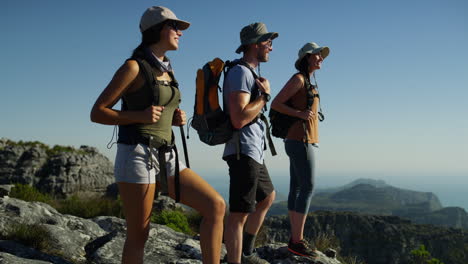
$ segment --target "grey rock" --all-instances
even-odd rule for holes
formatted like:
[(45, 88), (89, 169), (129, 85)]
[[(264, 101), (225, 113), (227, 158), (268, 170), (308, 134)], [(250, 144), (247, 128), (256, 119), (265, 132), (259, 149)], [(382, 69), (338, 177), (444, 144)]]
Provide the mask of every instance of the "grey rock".
[(94, 218), (93, 221), (98, 224), (101, 228), (107, 232), (113, 232), (115, 231), (120, 232), (124, 232), (126, 231), (126, 227), (125, 220), (120, 218), (114, 217), (104, 216), (101, 216)]
[(287, 244), (283, 243), (272, 243), (265, 246), (258, 248), (257, 252), (259, 256), (273, 264), (281, 264), (304, 263), (302, 264), (310, 263), (333, 264), (340, 264), (341, 262), (334, 258), (330, 258), (321, 252), (317, 250), (317, 258), (311, 258), (299, 256), (290, 253), (287, 249)]
[(327, 257), (332, 258), (336, 258), (337, 254), (337, 251), (335, 249), (329, 248), (324, 251), (326, 252), (324, 252)]
[(49, 264), (53, 263), (53, 262), (38, 260), (34, 259), (30, 259), (18, 257), (14, 255), (4, 252), (0, 252), (0, 264)]
[(3, 233), (10, 227), (17, 223), (30, 224), (39, 224), (47, 230), (51, 238), (49, 242), (51, 248), (74, 263), (86, 263), (86, 255), (85, 246), (90, 242), (98, 237), (105, 235), (106, 231), (99, 227), (99, 225), (91, 220), (83, 219), (69, 215), (63, 215), (59, 213), (53, 208), (46, 204), (38, 202), (27, 202), (12, 198), (0, 198), (0, 229)]
[[(17, 242), (11, 241), (0, 240), (0, 251), (8, 253), (12, 255), (16, 256), (15, 261), (19, 261), (16, 263), (29, 263), (27, 262), (36, 263), (41, 263), (41, 262), (30, 262), (33, 261), (41, 261), (46, 263), (63, 264), (72, 264), (72, 262), (60, 257), (50, 255), (27, 247)], [(9, 258), (11, 256), (6, 256)], [(4, 263), (9, 263), (8, 261)]]
[(114, 182), (113, 171), (113, 166), (109, 159), (98, 152), (96, 148), (85, 146), (81, 146), (79, 150), (65, 151), (55, 154), (48, 154), (47, 150), (44, 144), (39, 143), (35, 144), (18, 144), (1, 138), (0, 143), (0, 184), (12, 184), (17, 183), (31, 185), (43, 192), (62, 197), (67, 197), (73, 194), (86, 195), (101, 195), (106, 194), (110, 185)]
[(0, 186), (0, 197), (4, 197), (9, 195), (14, 185), (8, 184), (3, 184), (1, 185)]
[[(50, 236), (49, 249), (45, 252), (41, 252), (14, 241), (0, 241), (0, 251), (10, 253), (3, 258), (18, 258), (17, 263), (32, 263), (42, 263), (38, 261), (62, 264), (76, 263), (105, 264), (120, 263), (122, 251), (125, 240), (125, 220), (114, 217), (97, 217), (91, 220), (58, 213), (55, 209), (46, 204), (38, 202), (27, 202), (12, 198), (0, 198), (0, 232), (5, 233), (8, 227), (19, 222), (31, 224), (39, 224), (47, 230)], [(185, 234), (176, 232), (166, 226), (151, 224), (149, 236), (145, 249), (145, 263), (200, 264), (202, 259), (200, 244), (198, 239)], [(305, 258), (290, 255), (283, 244), (259, 248), (259, 253), (276, 263), (308, 263)], [(326, 258), (322, 253), (324, 264), (337, 264), (336, 260)], [(226, 251), (223, 245), (221, 257), (225, 257)], [(54, 252), (53, 256), (46, 252)]]
[(176, 203), (175, 200), (168, 196), (162, 195), (158, 195), (155, 199), (153, 203), (153, 210), (157, 211), (158, 212), (165, 210), (173, 210), (177, 209), (183, 211), (185, 211), (185, 209), (180, 203)]
[(90, 148), (86, 147), (80, 149), (86, 154), (68, 153), (63, 153), (49, 158), (48, 162), (44, 166), (40, 174), (41, 179), (37, 184), (38, 188), (45, 192), (61, 196), (68, 196), (71, 194), (105, 194), (108, 186), (114, 182), (113, 171), (113, 167), (111, 163), (107, 158), (96, 151), (86, 152)]
[[(201, 252), (199, 242), (193, 240), (187, 235), (173, 231), (173, 230), (165, 226), (153, 224), (151, 226), (149, 237), (145, 247), (145, 263), (201, 263)], [(119, 232), (106, 243), (89, 256), (89, 260), (93, 263), (99, 264), (102, 263), (120, 263), (121, 255), (126, 234)], [(100, 219), (101, 223), (104, 219)]]

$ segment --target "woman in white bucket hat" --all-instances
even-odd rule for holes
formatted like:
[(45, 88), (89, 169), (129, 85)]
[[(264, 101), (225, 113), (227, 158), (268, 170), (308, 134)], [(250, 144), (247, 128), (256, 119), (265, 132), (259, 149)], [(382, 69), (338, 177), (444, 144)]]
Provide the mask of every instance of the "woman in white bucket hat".
[(315, 77), (315, 71), (321, 68), (322, 63), (329, 53), (329, 47), (321, 47), (313, 42), (305, 44), (299, 51), (295, 66), (298, 72), (292, 76), (272, 102), (272, 109), (282, 114), (289, 116), (294, 121), (287, 131), (285, 139), (285, 149), (290, 161), (290, 189), (288, 197), (288, 211), (290, 219), (291, 233), (291, 237), (288, 246), (288, 250), (294, 254), (311, 257), (316, 257), (315, 248), (306, 241), (303, 236), (304, 227), (311, 200), (314, 185), (315, 171), (315, 160), (317, 153), (319, 139), (318, 134), (318, 123), (324, 119), (319, 105), (320, 102), (317, 85), (312, 85), (310, 79), (311, 74)]
[[(132, 57), (125, 62), (115, 74), (112, 80), (98, 98), (91, 112), (91, 121), (111, 125), (119, 125), (118, 147), (115, 164), (115, 176), (124, 208), (127, 226), (127, 234), (122, 256), (122, 263), (138, 264), (143, 262), (145, 244), (149, 234), (151, 213), (155, 192), (159, 191), (197, 210), (203, 217), (200, 229), (200, 240), (203, 263), (219, 263), (220, 261), (225, 203), (222, 197), (202, 178), (183, 163), (178, 161), (178, 153), (173, 144), (174, 140), (171, 127), (184, 125), (186, 121), (185, 112), (178, 108), (181, 96), (170, 62), (165, 53), (171, 50), (177, 50), (182, 32), (190, 26), (189, 22), (178, 19), (172, 11), (165, 7), (154, 6), (147, 9), (141, 18), (140, 27), (142, 42), (134, 51)], [(120, 98), (123, 102), (121, 110), (111, 109)], [(155, 80), (150, 84), (150, 74)], [(159, 95), (155, 96), (153, 91), (158, 91)]]

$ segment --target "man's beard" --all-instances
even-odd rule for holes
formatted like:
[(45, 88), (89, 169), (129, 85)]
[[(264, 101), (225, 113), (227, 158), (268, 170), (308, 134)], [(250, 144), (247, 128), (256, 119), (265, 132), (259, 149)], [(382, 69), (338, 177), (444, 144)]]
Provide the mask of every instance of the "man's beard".
[(257, 60), (260, 62), (268, 62), (269, 58), (269, 57), (268, 53), (262, 53), (264, 54), (258, 53), (257, 56)]

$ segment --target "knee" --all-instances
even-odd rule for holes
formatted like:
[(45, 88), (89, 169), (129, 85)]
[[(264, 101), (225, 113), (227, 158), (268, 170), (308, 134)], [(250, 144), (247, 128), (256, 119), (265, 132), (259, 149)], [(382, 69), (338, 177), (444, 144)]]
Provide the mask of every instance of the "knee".
[(249, 213), (233, 213), (231, 212), (227, 218), (226, 227), (227, 230), (231, 230), (242, 229), (246, 222), (249, 215)]
[(274, 191), (258, 204), (259, 206), (259, 207), (267, 209), (270, 208), (274, 201), (276, 197), (276, 192)]
[(300, 192), (302, 195), (311, 196), (313, 192), (314, 186), (313, 184), (305, 184), (300, 188)]
[(214, 219), (223, 219), (225, 214), (226, 206), (224, 199), (220, 196), (218, 196), (212, 200), (211, 203), (210, 208), (208, 211), (208, 215), (204, 216), (205, 217), (211, 218)]
[(270, 207), (273, 203), (275, 200), (276, 196), (276, 192), (274, 191), (265, 199), (268, 199), (268, 207)]

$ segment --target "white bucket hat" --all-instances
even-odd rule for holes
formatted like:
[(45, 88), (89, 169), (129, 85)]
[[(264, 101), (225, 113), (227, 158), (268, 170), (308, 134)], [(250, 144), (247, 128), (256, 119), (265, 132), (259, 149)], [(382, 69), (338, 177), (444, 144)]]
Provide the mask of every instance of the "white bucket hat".
[(313, 42), (309, 42), (311, 43), (307, 43), (299, 50), (298, 54), (298, 58), (295, 63), (296, 70), (297, 69), (299, 69), (299, 65), (301, 60), (308, 54), (315, 54), (320, 53), (323, 59), (324, 58), (325, 59), (329, 54), (330, 50), (327, 46), (321, 47), (317, 44)]
[(169, 9), (165, 7), (159, 6), (152, 6), (145, 11), (141, 18), (140, 23), (140, 31), (143, 32), (150, 28), (167, 20), (176, 21), (180, 30), (186, 30), (190, 25), (190, 23), (186, 21), (178, 19), (174, 13)]

